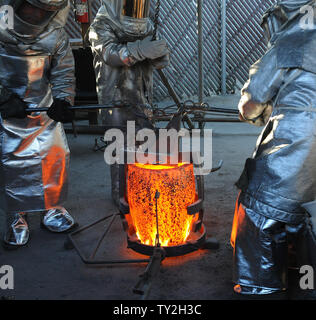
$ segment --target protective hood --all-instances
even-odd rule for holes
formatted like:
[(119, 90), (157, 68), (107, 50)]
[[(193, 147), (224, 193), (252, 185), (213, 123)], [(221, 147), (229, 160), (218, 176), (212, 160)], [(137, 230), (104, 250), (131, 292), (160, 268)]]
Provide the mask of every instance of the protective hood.
[(306, 15), (309, 10), (305, 10), (306, 6), (310, 6), (309, 9), (310, 12), (316, 12), (316, 2), (308, 0), (288, 0), (286, 1), (279, 1), (263, 15), (263, 23), (262, 23), (269, 41), (268, 46), (269, 48), (274, 47), (277, 52), (277, 64), (278, 68), (300, 68), (306, 71), (316, 73), (316, 66), (315, 62), (316, 52), (316, 21), (307, 25), (306, 22)]
[(299, 18), (299, 21), (302, 17), (302, 13), (304, 6), (308, 6), (315, 7), (315, 0), (286, 0), (284, 1), (279, 1), (265, 12), (262, 18), (261, 24), (265, 31), (265, 34), (268, 41), (273, 41), (272, 39), (277, 36), (277, 34), (287, 27), (288, 24), (293, 20)]
[(1, 38), (6, 37), (10, 34), (9, 38), (13, 36), (15, 38), (19, 41), (27, 43), (33, 42), (44, 33), (45, 33), (51, 24), (56, 26), (56, 22), (64, 20), (65, 19), (61, 19), (61, 15), (66, 16), (68, 15), (69, 7), (69, 0), (7, 0), (0, 2), (5, 2), (5, 4), (13, 7), (14, 13), (14, 20), (13, 29), (4, 30), (0, 30), (2, 34)]
[(116, 32), (118, 36), (123, 37), (141, 38), (146, 36), (151, 33), (153, 28), (149, 18), (136, 18), (128, 16), (123, 16), (123, 8), (124, 0), (103, 0), (100, 8), (93, 23), (94, 24), (98, 24), (102, 23), (102, 21), (110, 25), (112, 29)]

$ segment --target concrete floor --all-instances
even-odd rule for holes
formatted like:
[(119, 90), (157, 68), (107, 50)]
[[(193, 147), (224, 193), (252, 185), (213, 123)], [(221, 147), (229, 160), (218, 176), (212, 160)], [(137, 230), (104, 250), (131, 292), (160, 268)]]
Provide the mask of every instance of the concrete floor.
[[(214, 129), (213, 148), (213, 161), (225, 160), (221, 170), (206, 177), (205, 182), (205, 193), (206, 197), (204, 222), (208, 236), (217, 238), (220, 243), (220, 249), (212, 251), (201, 250), (183, 257), (169, 258), (163, 261), (159, 277), (154, 281), (149, 298), (157, 300), (187, 299), (198, 300), (226, 300), (235, 299), (232, 288), (232, 249), (230, 245), (230, 234), (237, 191), (234, 185), (242, 170), (246, 158), (252, 154), (258, 134), (260, 130), (247, 124), (218, 123), (207, 125)], [(5, 264), (13, 266), (15, 274), (15, 290), (0, 290), (0, 296), (7, 296), (17, 299), (45, 300), (50, 299), (91, 299), (122, 300), (139, 299), (132, 291), (140, 274), (145, 271), (146, 264), (111, 266), (88, 266), (83, 263), (75, 250), (65, 250), (64, 245), (67, 236), (52, 234), (40, 228), (38, 215), (32, 215), (30, 221), (31, 239), (27, 247), (14, 251), (5, 251), (0, 247), (0, 266)], [(67, 207), (81, 226), (88, 224), (104, 216), (117, 211), (111, 201), (109, 167), (104, 163), (103, 152), (93, 152), (94, 140), (100, 135), (80, 135), (76, 138), (69, 134), (68, 139), (71, 151), (70, 186)], [(126, 248), (126, 239), (120, 221), (116, 222), (100, 251), (100, 259), (123, 259), (144, 257)], [(91, 232), (82, 234), (78, 241), (86, 253), (91, 252), (92, 245), (103, 230), (101, 225)], [(3, 226), (3, 214), (0, 223)], [(0, 237), (3, 238), (3, 227)], [(232, 100), (236, 104), (236, 98)]]

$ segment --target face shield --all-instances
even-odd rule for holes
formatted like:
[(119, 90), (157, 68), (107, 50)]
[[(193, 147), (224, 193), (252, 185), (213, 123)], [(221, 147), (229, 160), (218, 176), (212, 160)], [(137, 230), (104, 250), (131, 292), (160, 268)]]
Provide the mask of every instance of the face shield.
[(149, 17), (150, 5), (150, 0), (122, 0), (122, 16), (126, 16), (128, 17), (140, 19)]
[(14, 28), (13, 32), (20, 37), (26, 38), (30, 38), (35, 37), (40, 34), (61, 9), (65, 8), (68, 3), (68, 0), (14, 0), (11, 5), (13, 8), (15, 13)]
[(27, 2), (23, 2), (15, 11), (15, 15), (24, 22), (32, 25), (39, 26), (47, 25), (51, 19), (55, 16), (56, 12), (57, 11), (47, 11), (41, 8), (35, 6)]

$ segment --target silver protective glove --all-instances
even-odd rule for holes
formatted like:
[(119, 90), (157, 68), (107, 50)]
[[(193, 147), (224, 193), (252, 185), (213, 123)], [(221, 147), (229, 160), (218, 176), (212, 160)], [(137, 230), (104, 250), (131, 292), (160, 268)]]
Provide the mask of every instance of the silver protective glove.
[(249, 118), (243, 112), (239, 112), (239, 119), (244, 122), (246, 122), (255, 126), (265, 126), (267, 123), (268, 122), (273, 110), (273, 108), (271, 104), (264, 104), (263, 110), (261, 114), (258, 116)]
[(169, 54), (169, 50), (165, 39), (157, 40), (152, 40), (151, 36), (148, 36), (142, 40), (138, 40), (134, 42), (128, 42), (127, 44), (127, 48), (129, 52), (136, 60), (141, 61), (148, 59), (154, 60)]
[(265, 126), (268, 121), (273, 111), (272, 100), (267, 103), (261, 103), (253, 101), (251, 95), (247, 93), (243, 93), (240, 100), (238, 107), (239, 111), (239, 116), (240, 120), (256, 126)]
[(169, 66), (170, 62), (170, 54), (168, 54), (164, 56), (156, 59), (152, 60), (152, 64), (155, 69), (162, 69), (168, 66)]

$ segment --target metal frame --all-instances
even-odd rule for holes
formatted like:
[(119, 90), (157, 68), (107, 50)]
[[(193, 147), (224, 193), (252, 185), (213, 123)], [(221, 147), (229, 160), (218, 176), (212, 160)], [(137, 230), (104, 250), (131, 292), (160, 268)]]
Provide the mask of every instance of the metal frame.
[[(166, 247), (161, 247), (159, 241), (159, 235), (158, 240), (155, 246), (149, 246), (143, 245), (138, 241), (132, 240), (128, 233), (129, 226), (125, 216), (130, 214), (129, 206), (125, 199), (126, 184), (125, 169), (125, 165), (120, 165), (119, 170), (119, 176), (120, 184), (119, 193), (120, 197), (119, 208), (119, 212), (102, 218), (69, 234), (68, 239), (65, 244), (66, 249), (75, 248), (81, 259), (86, 265), (107, 265), (148, 263), (145, 272), (141, 275), (139, 280), (133, 290), (134, 293), (140, 295), (142, 300), (148, 299), (151, 288), (153, 279), (158, 275), (162, 261), (167, 257), (184, 255), (188, 253), (196, 251), (203, 248), (208, 249), (217, 249), (217, 240), (211, 239), (211, 243), (206, 243), (206, 231), (203, 222), (204, 208), (203, 210), (204, 192), (204, 180), (203, 176), (196, 176), (197, 186), (198, 200), (187, 208), (188, 215), (200, 214), (198, 219), (193, 227), (191, 232), (200, 233), (200, 237), (196, 241), (188, 242), (180, 246)], [(127, 235), (127, 247), (139, 253), (150, 256), (150, 259), (133, 259), (111, 260), (99, 260), (95, 258), (98, 251), (103, 241), (104, 241), (117, 217), (121, 218), (123, 229)], [(99, 238), (88, 258), (84, 253), (74, 238), (81, 233), (107, 220), (111, 220)], [(212, 170), (212, 173), (220, 169), (222, 165), (222, 160), (217, 167)], [(179, 153), (180, 158), (184, 156), (184, 153)], [(192, 159), (192, 152), (189, 157)]]
[[(154, 255), (154, 248), (156, 247), (143, 245), (138, 241), (133, 240), (131, 236), (128, 235), (128, 230), (129, 228), (125, 216), (130, 214), (129, 206), (125, 199), (126, 182), (125, 173), (125, 165), (119, 165), (119, 172), (120, 185), (119, 192), (120, 197), (119, 208), (119, 213), (106, 216), (69, 234), (68, 236), (68, 240), (65, 244), (66, 247), (74, 247), (85, 264), (103, 264), (101, 265), (114, 264), (145, 263), (151, 261), (147, 259), (110, 260), (99, 260), (95, 259), (98, 250), (108, 234), (116, 218), (120, 216), (122, 222), (123, 228), (127, 235), (127, 248), (130, 248), (139, 253), (150, 256)], [(204, 211), (203, 207), (204, 195), (204, 181), (203, 176), (196, 176), (198, 196), (198, 200), (187, 208), (188, 215), (200, 214), (192, 232), (200, 232), (200, 236), (197, 241), (191, 242), (178, 246), (168, 247), (164, 247), (165, 257), (178, 256), (183, 255), (198, 250), (204, 245), (206, 238), (206, 232), (203, 223), (203, 219)], [(101, 235), (89, 257), (85, 256), (85, 255), (78, 244), (75, 240), (74, 237), (87, 230), (101, 223), (111, 218), (110, 222)], [(217, 167), (212, 170), (212, 173), (220, 169), (222, 165), (222, 160)], [(179, 157), (183, 157), (183, 153), (179, 153)]]
[[(101, 265), (124, 264), (143, 263), (147, 263), (151, 260), (147, 259), (134, 259), (112, 260), (95, 260), (95, 256), (101, 244), (105, 239), (111, 228), (115, 220), (121, 213), (117, 213), (115, 214), (109, 215), (98, 220), (94, 222), (75, 231), (68, 235), (68, 240), (69, 242), (65, 244), (66, 248), (70, 248), (73, 246), (76, 250), (80, 257), (83, 262), (88, 265)], [(109, 224), (100, 237), (95, 248), (94, 248), (89, 257), (86, 257), (80, 247), (75, 240), (74, 237), (82, 232), (91, 228), (110, 218), (112, 218)]]

